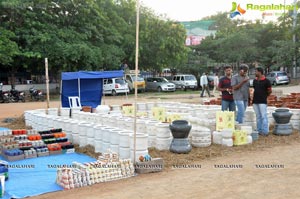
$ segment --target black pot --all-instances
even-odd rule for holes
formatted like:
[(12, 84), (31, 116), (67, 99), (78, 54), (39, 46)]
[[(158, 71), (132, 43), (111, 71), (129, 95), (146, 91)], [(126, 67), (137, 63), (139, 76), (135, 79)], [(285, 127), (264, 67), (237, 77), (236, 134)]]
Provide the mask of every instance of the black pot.
[(291, 135), (293, 131), (292, 126), (290, 123), (288, 124), (276, 124), (273, 130), (273, 134), (278, 135)]
[(279, 108), (275, 110), (272, 114), (272, 115), (274, 119), (277, 124), (285, 124), (289, 123), (290, 119), (293, 114), (293, 113), (288, 110), (290, 109), (283, 108)]
[(170, 129), (172, 134), (173, 138), (187, 138), (189, 134), (192, 127), (188, 121), (184, 120), (174, 120), (169, 126)]

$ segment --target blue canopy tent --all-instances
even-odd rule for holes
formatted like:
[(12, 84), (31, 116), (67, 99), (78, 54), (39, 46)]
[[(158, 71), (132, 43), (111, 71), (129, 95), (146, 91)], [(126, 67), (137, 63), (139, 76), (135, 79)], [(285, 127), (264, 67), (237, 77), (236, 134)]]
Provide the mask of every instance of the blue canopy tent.
[(106, 78), (124, 77), (124, 70), (119, 70), (117, 71), (103, 71), (99, 72), (93, 71), (66, 72), (62, 72), (61, 95), (61, 99), (62, 107), (69, 107), (69, 102), (68, 97), (73, 96), (79, 96), (81, 101), (81, 106), (90, 106), (94, 108), (101, 104), (103, 84), (103, 79)]

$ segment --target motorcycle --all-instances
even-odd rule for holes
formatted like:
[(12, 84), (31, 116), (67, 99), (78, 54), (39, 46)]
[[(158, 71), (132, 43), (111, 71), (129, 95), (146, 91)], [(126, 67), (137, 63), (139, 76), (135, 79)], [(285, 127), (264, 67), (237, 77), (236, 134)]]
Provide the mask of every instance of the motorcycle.
[(39, 101), (44, 101), (44, 96), (41, 90), (36, 89), (33, 87), (32, 86), (29, 90), (30, 96), (31, 96), (31, 100), (37, 101), (41, 100)]
[(10, 90), (9, 93), (9, 101), (12, 102), (18, 102), (20, 101), (25, 102), (25, 93), (22, 91), (15, 90), (14, 88)]
[(7, 91), (3, 91), (2, 89), (3, 85), (4, 84), (0, 83), (0, 103), (5, 103), (9, 102), (9, 93)]

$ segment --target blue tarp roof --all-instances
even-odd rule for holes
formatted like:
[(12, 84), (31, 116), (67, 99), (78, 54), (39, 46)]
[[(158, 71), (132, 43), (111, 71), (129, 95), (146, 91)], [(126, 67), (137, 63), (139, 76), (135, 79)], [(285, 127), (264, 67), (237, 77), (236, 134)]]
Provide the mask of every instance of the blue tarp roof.
[(87, 71), (69, 72), (63, 72), (62, 75), (62, 80), (66, 80), (83, 79), (91, 79), (106, 78), (123, 77), (124, 75), (124, 71), (122, 70), (117, 70), (113, 71)]
[(94, 108), (101, 104), (103, 81), (104, 78), (108, 78), (123, 77), (125, 72), (122, 70), (116, 71), (90, 71), (68, 72), (62, 72), (62, 90), (61, 97), (62, 107), (69, 107), (69, 102), (68, 97), (72, 96), (76, 96), (80, 97), (81, 105), (84, 106), (91, 106)]

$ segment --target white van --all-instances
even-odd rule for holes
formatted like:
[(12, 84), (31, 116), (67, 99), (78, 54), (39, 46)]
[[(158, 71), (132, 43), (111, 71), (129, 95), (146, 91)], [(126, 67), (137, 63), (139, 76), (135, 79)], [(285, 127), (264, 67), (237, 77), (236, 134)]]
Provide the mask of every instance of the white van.
[(174, 75), (172, 79), (172, 81), (176, 86), (176, 88), (187, 89), (197, 89), (197, 80), (195, 76), (190, 74), (182, 74), (180, 75)]
[(110, 94), (114, 96), (120, 94), (130, 93), (129, 92), (129, 90), (128, 85), (124, 79), (122, 78), (110, 78), (108, 79), (104, 79), (103, 82), (103, 94)]

